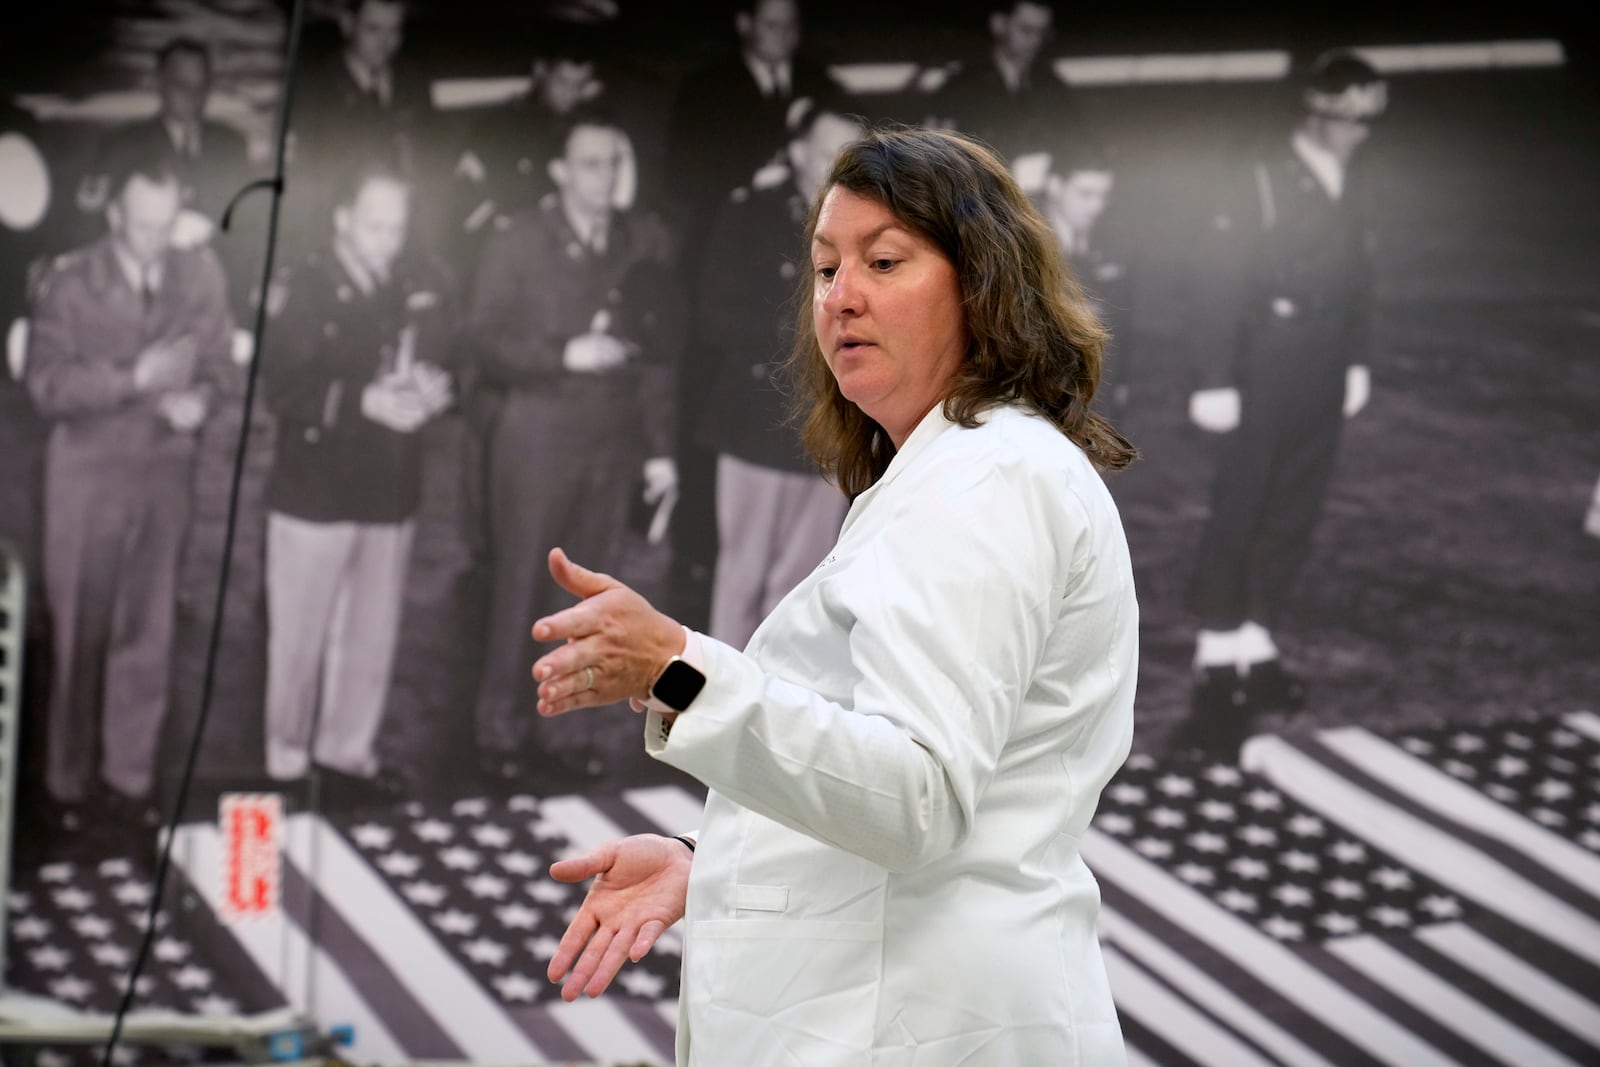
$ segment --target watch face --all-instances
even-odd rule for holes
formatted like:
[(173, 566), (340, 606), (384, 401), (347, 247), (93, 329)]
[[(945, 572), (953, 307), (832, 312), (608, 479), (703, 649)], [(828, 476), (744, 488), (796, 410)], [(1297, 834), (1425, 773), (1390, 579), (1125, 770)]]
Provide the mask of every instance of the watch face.
[(702, 672), (681, 659), (674, 658), (670, 661), (652, 688), (652, 696), (677, 711), (685, 710), (704, 686), (706, 679)]

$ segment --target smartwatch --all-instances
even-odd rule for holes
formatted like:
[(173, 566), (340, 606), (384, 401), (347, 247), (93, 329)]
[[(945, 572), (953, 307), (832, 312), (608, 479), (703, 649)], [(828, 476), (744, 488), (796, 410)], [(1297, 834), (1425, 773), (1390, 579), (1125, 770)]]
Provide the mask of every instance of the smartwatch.
[(686, 642), (683, 651), (669, 660), (650, 688), (650, 697), (645, 706), (659, 712), (673, 713), (684, 712), (706, 684), (706, 676), (702, 668), (698, 635), (685, 627)]

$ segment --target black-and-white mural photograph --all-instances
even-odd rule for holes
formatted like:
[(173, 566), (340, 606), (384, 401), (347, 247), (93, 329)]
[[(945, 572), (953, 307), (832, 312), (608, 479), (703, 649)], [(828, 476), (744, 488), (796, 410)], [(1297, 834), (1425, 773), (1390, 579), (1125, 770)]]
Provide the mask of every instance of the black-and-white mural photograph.
[(243, 1062), (1301, 1067), (1600, 1064), (1600, 55), (1564, 5), (1388, 12), (1271, 5), (1083, 9), (1060, 3), (568, 0), (24, 0), (0, 52), (0, 1063), (49, 1066)]

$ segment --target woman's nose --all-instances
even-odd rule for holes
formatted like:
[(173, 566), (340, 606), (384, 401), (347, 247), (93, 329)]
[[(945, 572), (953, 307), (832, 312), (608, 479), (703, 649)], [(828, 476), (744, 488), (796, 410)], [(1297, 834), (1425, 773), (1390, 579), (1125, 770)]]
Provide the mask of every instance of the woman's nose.
[(861, 300), (859, 289), (855, 281), (854, 273), (841, 266), (830, 281), (823, 302), (823, 309), (831, 315), (853, 314), (859, 313)]

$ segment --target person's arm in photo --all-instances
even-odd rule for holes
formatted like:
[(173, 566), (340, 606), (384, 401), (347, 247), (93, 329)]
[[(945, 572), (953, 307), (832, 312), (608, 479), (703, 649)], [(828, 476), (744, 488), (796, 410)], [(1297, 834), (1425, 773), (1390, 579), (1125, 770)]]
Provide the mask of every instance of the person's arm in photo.
[(457, 330), (458, 310), (453, 279), (444, 264), (429, 257), (413, 266), (405, 297), (405, 324), (400, 343), (405, 356), (403, 367), (430, 420), (449, 408), (457, 400), (458, 356)]
[(1224, 164), (1213, 177), (1213, 193), (1192, 245), (1191, 291), (1187, 302), (1193, 313), (1187, 333), (1193, 386), (1187, 409), (1191, 422), (1210, 433), (1226, 433), (1237, 427), (1241, 416), (1241, 399), (1234, 372), (1242, 322), (1251, 292), (1251, 257), (1256, 237), (1261, 229), (1264, 168)]
[(1350, 332), (1343, 414), (1347, 419), (1358, 415), (1370, 400), (1372, 387), (1371, 366), (1374, 308), (1374, 291), (1379, 236), (1372, 222), (1374, 211), (1373, 199), (1376, 193), (1369, 168), (1361, 168), (1356, 171), (1356, 178), (1350, 193), (1356, 198), (1360, 249), (1353, 285)]
[(230, 305), (227, 280), (220, 260), (210, 248), (195, 252), (195, 272), (190, 284), (188, 321), (185, 334), (193, 339), (196, 355), (196, 374), (190, 390), (201, 402), (202, 418), (224, 400), (242, 398), (246, 371), (233, 358), (234, 320)]

